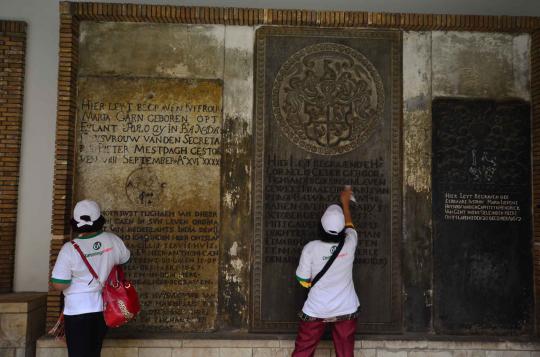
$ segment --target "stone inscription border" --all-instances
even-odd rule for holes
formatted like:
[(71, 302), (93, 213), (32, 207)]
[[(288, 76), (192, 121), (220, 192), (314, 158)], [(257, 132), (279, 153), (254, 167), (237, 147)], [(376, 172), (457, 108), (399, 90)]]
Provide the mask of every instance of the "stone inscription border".
[[(253, 183), (254, 191), (253, 203), (254, 239), (251, 314), (253, 331), (294, 332), (296, 325), (296, 315), (305, 297), (294, 285), (294, 271), (301, 249), (315, 235), (318, 220), (315, 216), (324, 210), (323, 206), (338, 196), (339, 190), (345, 184), (353, 184), (362, 203), (352, 211), (357, 228), (365, 239), (359, 241), (354, 273), (355, 286), (366, 310), (359, 319), (359, 332), (401, 332), (401, 260), (400, 256), (402, 191), (401, 134), (401, 32), (389, 31), (263, 27), (256, 32), (255, 154)], [(331, 116), (326, 119), (329, 128), (323, 141), (310, 140), (310, 146), (302, 145), (284, 132), (282, 117), (276, 117), (276, 103), (269, 94), (279, 86), (290, 87), (292, 82), (269, 81), (278, 70), (282, 72), (301, 46), (317, 47), (320, 42), (324, 48), (324, 61), (317, 67), (317, 57), (309, 56), (314, 76), (332, 76), (333, 71), (337, 71), (335, 80), (325, 79), (324, 85), (346, 86), (341, 70), (347, 72), (348, 64), (353, 60), (332, 49), (350, 48), (349, 53), (361, 48), (378, 66), (372, 68), (372, 75), (381, 75), (386, 105), (378, 111), (377, 98), (365, 107), (366, 113), (353, 109), (354, 98), (349, 102), (342, 100), (343, 107), (331, 106), (336, 113), (342, 111), (354, 115), (371, 115), (376, 118), (370, 142), (356, 145), (350, 152), (337, 150), (329, 158), (327, 149), (340, 148), (340, 141), (331, 142), (325, 139), (350, 125), (340, 122), (342, 115)], [(331, 103), (322, 112), (316, 110), (305, 94), (298, 95), (305, 100), (302, 107), (310, 120), (321, 121)], [(276, 312), (266, 306), (278, 306), (279, 300), (285, 298), (296, 301)], [(302, 82), (299, 66), (295, 66), (296, 85)], [(295, 124), (297, 136), (311, 130), (310, 124), (304, 130)], [(287, 103), (302, 101), (289, 91)], [(371, 283), (382, 280), (386, 282), (367, 292)], [(369, 83), (370, 76), (366, 70), (359, 81)], [(353, 128), (348, 135), (340, 136), (346, 140), (354, 135)], [(315, 154), (311, 148), (324, 148)], [(280, 47), (279, 55), (270, 51)], [(363, 119), (348, 119), (354, 124)], [(373, 140), (373, 135), (378, 135), (377, 144)], [(287, 286), (279, 282), (291, 280)], [(296, 191), (284, 190), (295, 186)], [(274, 296), (271, 291), (282, 291)]]
[[(536, 129), (540, 116), (540, 70), (538, 65), (540, 61), (540, 17), (482, 16), (441, 14), (387, 13), (263, 9), (191, 7), (152, 5), (114, 4), (83, 2), (60, 2), (60, 28), (58, 92), (54, 174), (52, 226), (50, 257), (50, 270), (64, 241), (69, 239), (69, 219), (73, 204), (71, 190), (74, 173), (74, 131), (76, 104), (76, 79), (78, 68), (79, 25), (81, 21), (123, 21), (150, 22), (221, 24), (232, 25), (254, 25), (259, 24), (346, 27), (362, 27), (385, 28), (420, 31), (440, 30), (453, 31), (522, 32), (533, 34), (531, 57), (532, 65), (532, 74), (531, 81), (533, 108), (533, 122)], [(60, 294), (49, 289), (47, 304), (47, 328), (51, 327), (56, 321), (61, 307)], [(540, 249), (535, 245), (535, 266), (539, 266)], [(540, 132), (533, 131), (533, 147), (539, 139)], [(535, 218), (535, 232), (539, 232), (540, 222)], [(540, 279), (536, 278), (535, 283), (536, 290), (540, 289)], [(540, 195), (535, 188), (534, 197)], [(536, 298), (536, 305), (540, 304), (540, 298)], [(535, 242), (540, 242), (540, 238), (535, 236)], [(540, 318), (537, 314), (537, 325)], [(537, 270), (535, 276), (540, 274)]]
[(26, 23), (17, 21), (0, 21), (0, 252), (0, 293), (12, 293), (14, 273), (16, 230), (17, 218), (21, 139), (23, 112), (23, 100), (26, 40)]

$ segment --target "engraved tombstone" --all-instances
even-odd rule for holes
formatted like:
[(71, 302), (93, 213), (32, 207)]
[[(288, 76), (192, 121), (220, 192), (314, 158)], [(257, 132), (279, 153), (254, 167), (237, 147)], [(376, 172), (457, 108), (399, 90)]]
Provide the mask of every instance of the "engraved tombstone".
[(220, 193), (220, 151), (222, 112), (222, 82), (217, 80), (194, 80), (153, 78), (80, 77), (78, 83), (76, 199), (91, 198), (99, 202), (110, 229), (121, 237), (131, 251), (131, 260), (126, 267), (128, 277), (135, 283), (141, 299), (142, 311), (135, 321), (126, 326), (128, 330), (193, 332), (213, 330), (217, 314), (219, 245), (218, 240)]
[(254, 218), (255, 226), (252, 315), (252, 329), (256, 331), (294, 331), (298, 313), (306, 296), (295, 280), (295, 270), (303, 245), (317, 237), (319, 219), (327, 205), (338, 201), (340, 191), (344, 185), (353, 185), (358, 202), (353, 208), (353, 219), (359, 234), (359, 242), (354, 267), (354, 281), (363, 309), (359, 325), (361, 331), (399, 331), (401, 315), (399, 245), (401, 226), (401, 171), (400, 148), (401, 104), (401, 36), (399, 32), (381, 31), (288, 28), (263, 28), (257, 31), (256, 46), (256, 107), (254, 195)]
[(533, 289), (531, 241), (532, 237), (531, 217), (530, 104), (519, 100), (498, 101), (481, 99), (440, 98), (433, 101), (433, 189), (434, 322), (437, 333), (486, 334), (520, 334), (532, 332), (533, 326), (532, 304)]

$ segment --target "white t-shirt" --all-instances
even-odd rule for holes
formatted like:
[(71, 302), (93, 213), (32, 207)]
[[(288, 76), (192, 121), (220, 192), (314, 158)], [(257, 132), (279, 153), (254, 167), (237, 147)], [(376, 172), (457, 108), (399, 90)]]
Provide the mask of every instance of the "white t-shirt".
[[(64, 315), (75, 315), (103, 311), (103, 303), (101, 293), (101, 286), (92, 276), (77, 250), (72, 243), (66, 242), (60, 251), (52, 272), (51, 282), (69, 284), (68, 288), (63, 291), (64, 297)], [(130, 253), (121, 239), (113, 233), (102, 232), (97, 234), (74, 239), (77, 243), (98, 276), (100, 281), (104, 283), (113, 267), (117, 265), (126, 263), (130, 257)]]
[[(311, 288), (302, 310), (306, 314), (313, 317), (322, 318), (329, 318), (349, 314), (356, 312), (360, 304), (354, 286), (352, 275), (352, 271), (357, 241), (357, 234), (355, 230), (351, 228), (347, 228), (345, 232), (346, 234), (344, 245), (340, 253), (331, 266), (319, 281)], [(337, 248), (338, 243), (330, 243), (319, 240), (308, 242), (303, 249), (300, 259), (299, 265), (296, 271), (297, 278), (304, 281), (313, 279), (324, 266), (334, 250)]]

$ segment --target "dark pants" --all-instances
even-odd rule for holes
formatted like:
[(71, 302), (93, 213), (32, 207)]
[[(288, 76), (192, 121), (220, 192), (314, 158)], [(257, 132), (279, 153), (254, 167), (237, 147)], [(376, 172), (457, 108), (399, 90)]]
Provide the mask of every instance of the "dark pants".
[(295, 344), (295, 348), (291, 357), (313, 357), (316, 347), (323, 334), (327, 324), (331, 325), (332, 331), (332, 337), (336, 354), (337, 357), (353, 357), (354, 353), (354, 344), (355, 340), (354, 335), (356, 331), (356, 319), (334, 322), (310, 321), (301, 321), (299, 326), (298, 333)]
[(66, 340), (69, 357), (99, 357), (101, 352), (102, 344), (107, 331), (107, 327), (104, 320), (102, 312), (97, 312), (95, 313), (91, 313), (69, 316), (64, 314)]

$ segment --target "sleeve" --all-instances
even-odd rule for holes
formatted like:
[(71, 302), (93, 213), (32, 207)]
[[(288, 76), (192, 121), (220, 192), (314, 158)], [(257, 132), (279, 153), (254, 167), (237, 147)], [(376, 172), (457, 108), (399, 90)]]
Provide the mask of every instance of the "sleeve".
[(59, 253), (51, 275), (51, 283), (67, 284), (71, 284), (72, 274), (72, 260), (71, 258), (72, 248), (67, 244), (72, 245), (69, 243), (64, 244)]
[(311, 255), (309, 245), (307, 245), (303, 248), (299, 264), (296, 271), (296, 279), (303, 287), (307, 288), (311, 287), (311, 280), (312, 276), (311, 267)]
[(114, 237), (117, 249), (118, 249), (118, 260), (117, 264), (124, 264), (128, 262), (130, 258), (130, 252), (123, 242), (119, 237), (115, 235)]
[(346, 234), (346, 239), (351, 239), (356, 247), (358, 240), (358, 239), (356, 230), (353, 228), (346, 228), (345, 232)]

